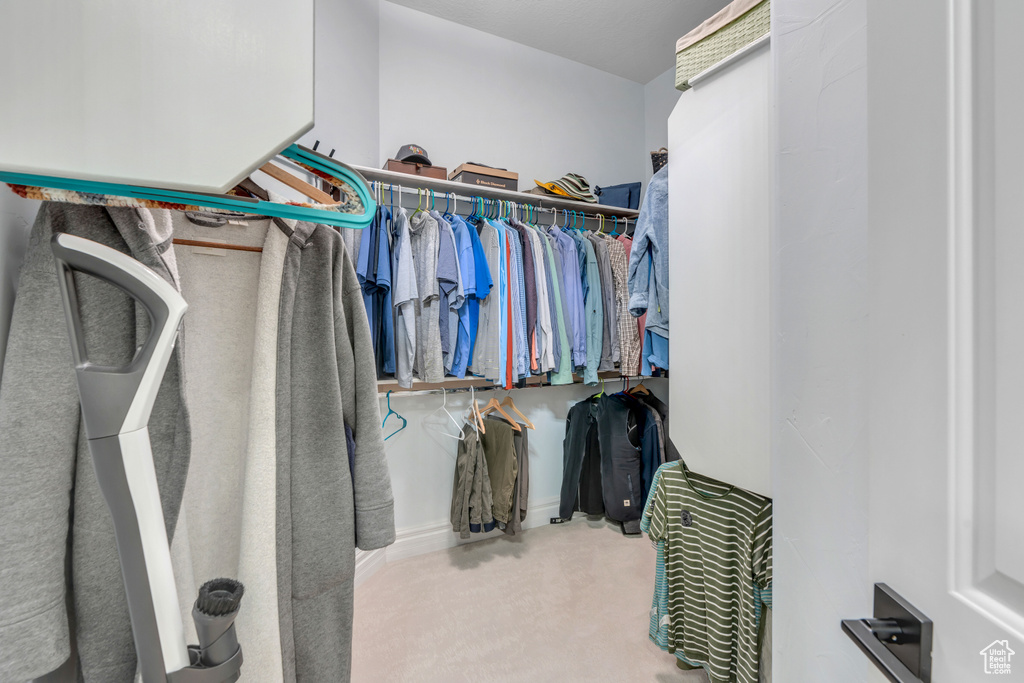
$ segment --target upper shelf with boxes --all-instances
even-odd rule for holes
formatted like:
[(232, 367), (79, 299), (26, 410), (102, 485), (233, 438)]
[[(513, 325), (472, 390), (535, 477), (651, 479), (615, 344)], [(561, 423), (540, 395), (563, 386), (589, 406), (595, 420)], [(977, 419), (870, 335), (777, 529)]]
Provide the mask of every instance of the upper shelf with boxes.
[(602, 188), (596, 187), (592, 190), (586, 178), (578, 174), (570, 173), (550, 182), (535, 181), (536, 187), (524, 192), (519, 191), (519, 173), (474, 162), (463, 163), (449, 173), (446, 167), (433, 165), (425, 149), (416, 145), (404, 145), (394, 157), (387, 160), (382, 170), (363, 167), (356, 167), (366, 179), (398, 186), (405, 185), (441, 193), (450, 193), (466, 197), (479, 197), (502, 200), (544, 208), (571, 211), (601, 216), (635, 219), (638, 215), (641, 183), (637, 182)]

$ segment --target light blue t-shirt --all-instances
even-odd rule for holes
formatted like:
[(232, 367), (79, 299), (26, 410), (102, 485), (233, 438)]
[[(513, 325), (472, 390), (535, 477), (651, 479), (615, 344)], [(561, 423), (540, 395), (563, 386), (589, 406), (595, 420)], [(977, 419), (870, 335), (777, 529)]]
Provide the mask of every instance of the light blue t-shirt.
[(505, 385), (509, 360), (507, 350), (507, 345), (509, 330), (508, 301), (508, 288), (507, 269), (508, 265), (506, 255), (507, 238), (504, 227), (491, 220), (491, 226), (495, 228), (498, 234), (499, 254), (499, 281), (498, 293), (499, 317), (500, 321), (498, 339), (499, 351), (498, 355), (499, 383)]

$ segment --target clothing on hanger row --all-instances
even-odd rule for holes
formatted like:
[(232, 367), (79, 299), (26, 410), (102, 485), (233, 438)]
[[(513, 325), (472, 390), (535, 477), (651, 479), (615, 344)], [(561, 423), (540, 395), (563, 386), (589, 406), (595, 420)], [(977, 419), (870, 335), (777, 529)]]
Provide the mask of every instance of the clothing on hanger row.
[(482, 410), (478, 410), (475, 399), (471, 403), (471, 410), (478, 417), (485, 416), (482, 423), (468, 422), (463, 429), (464, 437), (458, 444), (451, 510), (452, 529), (463, 538), (469, 538), (472, 533), (489, 532), (498, 527), (507, 535), (521, 534), (528, 507), (529, 475), (529, 451), (528, 432), (536, 427), (519, 410), (509, 395), (501, 403), (492, 398)]
[[(179, 290), (189, 304), (180, 338), (164, 375), (148, 427), (179, 597), (195, 596), (195, 586), (218, 576), (236, 576), (246, 585), (246, 602), (235, 624), (248, 668), (264, 681), (349, 679), (354, 552), (388, 546), (395, 538), (392, 490), (383, 445), (370, 333), (353, 264), (335, 227), (275, 217), (43, 202), (35, 222), (13, 312), (0, 401), (0, 621), (0, 679), (28, 681), (55, 669), (67, 659), (74, 632), (81, 675), (89, 681), (128, 681), (136, 675), (136, 655), (110, 516), (100, 492), (80, 419), (80, 409), (51, 240), (58, 231), (83, 237), (131, 255)], [(93, 277), (76, 277), (79, 304), (90, 360), (115, 366), (131, 360), (150, 322), (144, 310), (119, 290)], [(191, 601), (180, 606), (184, 624), (191, 624)], [(217, 238), (250, 249), (226, 251)], [(66, 611), (66, 595), (74, 595), (74, 611)]]
[(410, 214), (390, 192), (386, 202), (378, 184), (378, 213), (359, 239), (357, 269), (374, 345), (378, 377), (395, 376), (400, 386), (410, 388), (414, 377), (434, 384), (448, 377), (477, 376), (509, 389), (531, 375), (548, 374), (551, 384), (569, 384), (577, 371), (589, 385), (598, 383), (597, 372), (618, 370), (625, 375), (639, 374), (641, 345), (638, 322), (629, 314), (628, 267), (632, 238), (617, 234), (617, 218), (609, 235), (604, 220), (597, 232), (574, 228), (577, 218), (563, 211), (563, 223), (541, 228), (530, 206), (524, 221), (516, 206), (505, 202), (474, 201), (468, 215), (460, 215), (448, 200), (443, 214), (432, 207), (436, 200), (429, 198)]
[(666, 432), (669, 407), (641, 384), (636, 387), (612, 394), (603, 391), (575, 404), (568, 413), (563, 448), (563, 473), (558, 517), (551, 519), (552, 524), (569, 521), (576, 510), (591, 515), (603, 514), (620, 523), (624, 534), (639, 534), (641, 512), (649, 492), (654, 473), (661, 464), (679, 457), (668, 446)]
[(657, 552), (656, 573), (649, 632), (652, 642), (676, 656), (681, 669), (704, 667), (713, 681), (758, 682), (765, 609), (772, 607), (772, 500), (690, 471), (669, 445), (665, 431), (668, 421), (667, 406), (642, 386), (612, 394), (602, 392), (576, 404), (568, 413), (563, 459), (564, 464), (559, 517), (551, 520), (552, 524), (568, 521), (575, 511), (604, 515), (621, 523), (625, 534), (648, 532)]

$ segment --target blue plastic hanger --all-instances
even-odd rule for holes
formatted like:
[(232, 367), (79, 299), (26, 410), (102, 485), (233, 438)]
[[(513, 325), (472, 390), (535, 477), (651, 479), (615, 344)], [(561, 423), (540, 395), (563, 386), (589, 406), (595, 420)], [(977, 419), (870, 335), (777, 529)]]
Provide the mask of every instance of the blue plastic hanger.
[(407, 420), (403, 416), (392, 409), (390, 402), (392, 392), (390, 389), (387, 393), (387, 403), (388, 411), (382, 422), (382, 429), (383, 429), (388, 419), (391, 415), (395, 415), (402, 423), (399, 428), (384, 438), (385, 441), (405, 429), (407, 425)]
[(613, 229), (610, 236), (615, 237), (619, 234), (617, 230), (617, 216), (613, 216), (614, 221), (613, 228)]

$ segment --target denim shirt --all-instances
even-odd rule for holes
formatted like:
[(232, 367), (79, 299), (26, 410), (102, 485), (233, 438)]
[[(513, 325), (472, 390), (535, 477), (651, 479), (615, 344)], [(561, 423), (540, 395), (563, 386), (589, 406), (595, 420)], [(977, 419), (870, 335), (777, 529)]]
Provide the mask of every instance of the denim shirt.
[(667, 338), (669, 334), (669, 267), (668, 202), (668, 166), (652, 176), (637, 222), (628, 268), (629, 309), (632, 315), (637, 318), (647, 312), (646, 329)]

